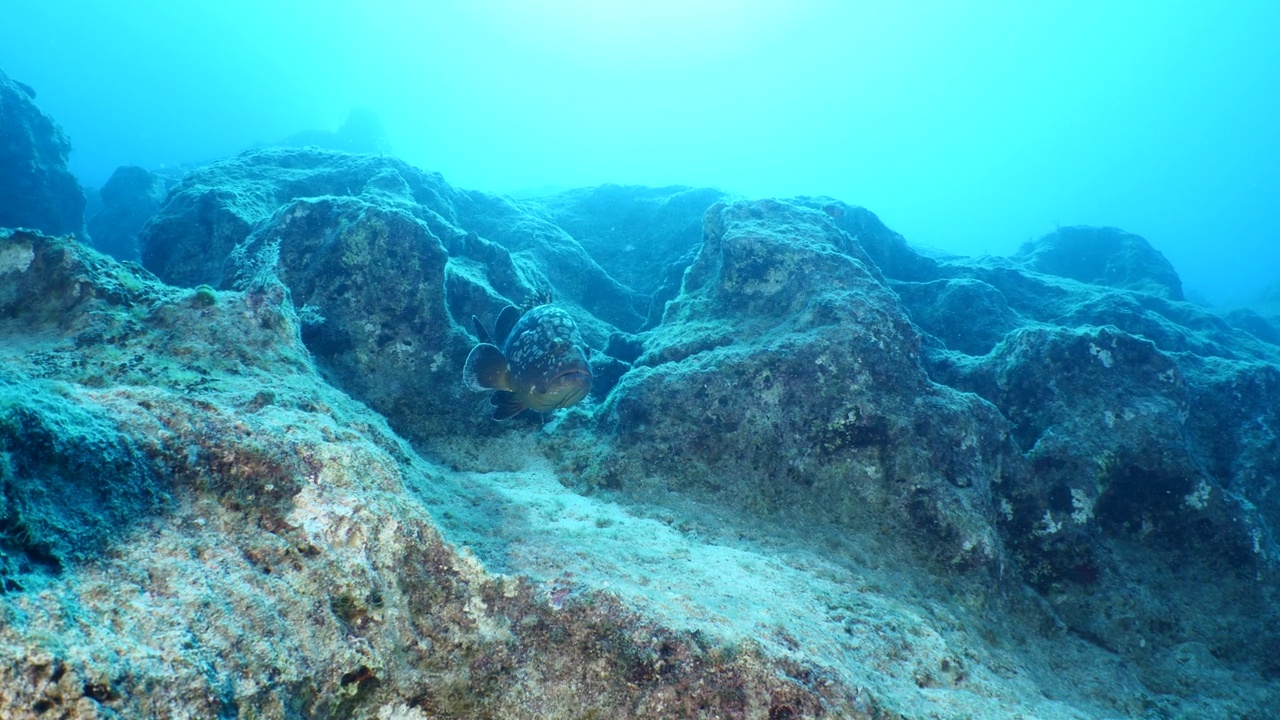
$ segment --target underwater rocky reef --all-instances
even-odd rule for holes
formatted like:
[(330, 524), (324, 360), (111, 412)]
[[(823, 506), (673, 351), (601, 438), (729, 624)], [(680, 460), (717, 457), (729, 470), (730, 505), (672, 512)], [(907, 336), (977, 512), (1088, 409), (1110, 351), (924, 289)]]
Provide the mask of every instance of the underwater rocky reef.
[[(1220, 314), (1185, 301), (1177, 272), (1147, 240), (1114, 228), (1064, 227), (1006, 258), (922, 255), (868, 210), (829, 198), (742, 199), (710, 189), (604, 186), (521, 200), (461, 189), (395, 158), (298, 147), (260, 148), (166, 179), (126, 167), (101, 192), (102, 207), (88, 222), (41, 208), (77, 207), (65, 184), (65, 139), (22, 88), (1, 75), (2, 119), (26, 138), (0, 168), (9, 228), (0, 231), (0, 714), (7, 717), (520, 718), (1038, 718), (1269, 718), (1280, 704), (1280, 499), (1280, 330), (1268, 312)], [(572, 316), (591, 351), (592, 395), (569, 409), (494, 422), (486, 397), (461, 384), (474, 316), (489, 328), (501, 309), (551, 300)], [(39, 184), (13, 172), (42, 167)]]

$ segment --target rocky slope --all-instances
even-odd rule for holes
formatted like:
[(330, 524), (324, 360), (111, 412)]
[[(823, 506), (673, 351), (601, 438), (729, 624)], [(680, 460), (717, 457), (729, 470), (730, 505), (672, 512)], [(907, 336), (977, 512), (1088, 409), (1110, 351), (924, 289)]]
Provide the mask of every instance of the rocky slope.
[(609, 594), (578, 587), (571, 597), (524, 578), (495, 575), (442, 538), (421, 497), (444, 480), (373, 413), (322, 382), (299, 339), (299, 324), (284, 286), (270, 282), (243, 293), (166, 287), (144, 272), (120, 266), (72, 242), (25, 232), (0, 234), (0, 311), (4, 361), (0, 373), (0, 483), (4, 488), (0, 705), (7, 717), (189, 716), (194, 717), (653, 717), (683, 715), (689, 707), (713, 716), (856, 714), (874, 704), (825, 681), (812, 665), (721, 642), (638, 615)]

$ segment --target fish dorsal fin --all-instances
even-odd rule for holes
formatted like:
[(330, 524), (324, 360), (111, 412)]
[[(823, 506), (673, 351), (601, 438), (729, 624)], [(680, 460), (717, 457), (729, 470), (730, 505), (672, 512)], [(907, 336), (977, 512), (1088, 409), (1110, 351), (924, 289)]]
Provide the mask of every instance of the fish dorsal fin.
[(504, 345), (511, 331), (521, 317), (522, 313), (519, 309), (514, 306), (508, 305), (502, 309), (495, 323), (494, 343), (500, 346)]
[(477, 337), (481, 343), (493, 344), (493, 341), (489, 334), (477, 316), (473, 315), (472, 320), (473, 328)]
[(514, 390), (507, 359), (497, 347), (488, 343), (481, 343), (471, 350), (465, 362), (463, 376), (464, 383), (469, 389), (479, 391), (493, 389), (508, 391)]
[(495, 409), (493, 415), (493, 420), (504, 420), (514, 417), (526, 409), (524, 405), (518, 401), (513, 393), (504, 391), (495, 393), (491, 396), (490, 403)]

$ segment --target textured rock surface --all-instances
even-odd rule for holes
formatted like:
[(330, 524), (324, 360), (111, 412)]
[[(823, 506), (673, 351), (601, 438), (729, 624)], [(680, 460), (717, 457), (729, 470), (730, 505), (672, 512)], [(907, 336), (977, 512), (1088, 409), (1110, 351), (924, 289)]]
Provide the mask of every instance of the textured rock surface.
[(603, 485), (622, 483), (618, 478), (647, 478), (686, 489), (709, 488), (717, 495), (771, 513), (781, 511), (862, 530), (887, 524), (906, 542), (923, 535), (919, 546), (946, 566), (994, 569), (1000, 558), (990, 493), (1007, 449), (1004, 423), (988, 404), (930, 382), (919, 362), (919, 336), (869, 257), (823, 213), (771, 200), (715, 206), (709, 210), (702, 252), (685, 275), (682, 293), (668, 305), (662, 323), (647, 336), (637, 369), (624, 376), (597, 417), (601, 431), (624, 448), (590, 472)]
[[(995, 497), (1002, 515), (1002, 532), (1026, 581), (1052, 603), (1067, 628), (1133, 662), (1149, 687), (1186, 688), (1168, 655), (1186, 650), (1275, 678), (1277, 637), (1277, 510), (1269, 497), (1280, 468), (1277, 440), (1280, 435), (1280, 352), (1202, 308), (1168, 299), (1177, 280), (1164, 279), (1154, 293), (1114, 289), (1029, 272), (1006, 260), (937, 262), (932, 276), (891, 283), (917, 322), (931, 334), (924, 361), (933, 379), (992, 401), (1009, 423), (1025, 464), (1017, 482), (1000, 485)], [(1093, 259), (1104, 267), (1122, 266), (1138, 243), (1132, 242), (1117, 261)]]
[[(567, 595), (520, 578), (494, 575), (442, 539), (419, 496), (440, 489), (442, 478), (369, 411), (326, 385), (311, 368), (285, 288), (270, 282), (250, 293), (173, 289), (66, 241), (20, 232), (0, 235), (0, 276), (13, 291), (1, 303), (0, 481), (4, 486), (5, 592), (0, 601), (0, 713), (8, 717), (427, 717), (460, 718), (841, 716), (872, 717), (875, 701), (827, 681), (813, 665), (766, 654), (749, 644), (732, 646), (637, 615), (609, 595), (590, 591)], [(86, 476), (106, 476), (115, 486), (86, 487)], [(99, 495), (123, 488), (127, 496), (104, 503)]]
[(260, 150), (192, 172), (174, 190), (141, 237), (143, 264), (171, 284), (232, 287), (238, 279), (248, 282), (262, 266), (274, 272), (276, 264), (306, 322), (303, 338), (326, 372), (343, 387), (389, 417), (398, 430), (421, 442), (462, 431), (483, 432), (492, 428), (477, 409), (485, 401), (465, 392), (456, 381), (458, 369), (474, 341), (466, 330), (474, 313), (489, 323), (506, 303), (522, 304), (553, 289), (556, 300), (576, 314), (587, 340), (600, 349), (618, 328), (638, 330), (650, 305), (648, 296), (614, 281), (573, 237), (553, 223), (505, 198), (453, 189), (440, 178), (393, 159), (310, 149)]
[[(0, 245), (0, 416), (4, 581), (0, 699), (14, 708), (138, 714), (400, 717), (785, 717), (1261, 718), (1280, 702), (1275, 478), (1280, 477), (1280, 347), (1176, 296), (1177, 283), (1142, 239), (1109, 230), (1068, 229), (1015, 258), (922, 258), (869, 211), (826, 198), (713, 204), (693, 240), (689, 223), (714, 190), (598, 188), (524, 202), (461, 190), (395, 160), (312, 150), (264, 150), (205, 168), (183, 179), (142, 237), (145, 264), (180, 289), (65, 242), (18, 233)], [(498, 424), (458, 383), (472, 313), (489, 323), (499, 306), (549, 292), (580, 321), (602, 381), (592, 399), (551, 417)], [(619, 238), (634, 245), (647, 270), (636, 274), (620, 257)], [(1058, 251), (1088, 249), (1084, 267)], [(95, 492), (118, 500), (104, 511)]]
[(53, 234), (74, 233), (84, 236), (85, 197), (80, 185), (67, 168), (70, 143), (63, 131), (35, 105), (35, 92), (29, 87), (13, 80), (0, 70), (0, 227), (27, 227)]
[(177, 186), (139, 239), (143, 265), (170, 284), (229, 286), (235, 275), (225, 267), (234, 249), (249, 236), (257, 225), (270, 219), (279, 208), (298, 197), (351, 196), (366, 194), (401, 200), (408, 196), (422, 215), (436, 222), (438, 228), (448, 221), (449, 203), (440, 193), (452, 193), (439, 176), (413, 169), (398, 161), (319, 150), (272, 149), (247, 153), (238, 159), (211, 164), (189, 173)]
[(144, 225), (158, 210), (168, 190), (175, 182), (136, 166), (123, 166), (118, 168), (98, 192), (101, 207), (89, 218), (88, 227), (93, 246), (100, 251), (118, 259), (136, 261), (140, 259), (137, 238)]

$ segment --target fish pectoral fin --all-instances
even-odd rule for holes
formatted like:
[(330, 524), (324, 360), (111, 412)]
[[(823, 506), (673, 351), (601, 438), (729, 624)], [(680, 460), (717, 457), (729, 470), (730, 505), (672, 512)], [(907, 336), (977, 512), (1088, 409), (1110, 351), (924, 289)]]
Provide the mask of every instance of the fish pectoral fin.
[(498, 420), (503, 420), (511, 418), (517, 415), (527, 408), (517, 399), (514, 393), (505, 391), (501, 391), (493, 394), (490, 399), (490, 404), (495, 407), (493, 415), (493, 419)]
[(472, 318), (473, 329), (480, 343), (492, 344), (493, 342), (489, 334), (477, 316), (473, 315)]
[(521, 317), (522, 313), (518, 308), (508, 305), (503, 308), (495, 321), (494, 342), (499, 345), (504, 345), (512, 330)]
[(465, 361), (463, 376), (464, 383), (469, 389), (479, 391), (493, 389), (508, 391), (513, 389), (508, 362), (500, 350), (492, 344), (482, 343), (473, 348)]

